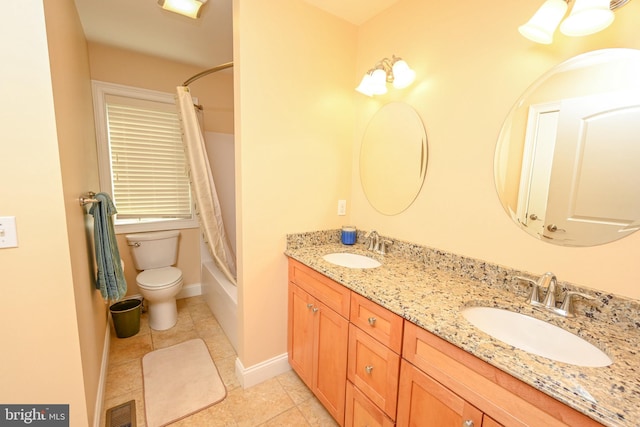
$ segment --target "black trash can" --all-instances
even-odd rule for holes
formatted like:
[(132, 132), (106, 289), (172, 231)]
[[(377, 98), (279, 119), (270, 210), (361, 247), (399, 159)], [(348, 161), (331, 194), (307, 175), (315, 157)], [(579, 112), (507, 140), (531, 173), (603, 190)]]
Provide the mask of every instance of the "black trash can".
[(132, 336), (138, 333), (140, 328), (140, 323), (141, 307), (142, 301), (139, 299), (129, 299), (115, 303), (110, 306), (110, 310), (112, 317), (117, 337), (120, 338), (124, 338)]

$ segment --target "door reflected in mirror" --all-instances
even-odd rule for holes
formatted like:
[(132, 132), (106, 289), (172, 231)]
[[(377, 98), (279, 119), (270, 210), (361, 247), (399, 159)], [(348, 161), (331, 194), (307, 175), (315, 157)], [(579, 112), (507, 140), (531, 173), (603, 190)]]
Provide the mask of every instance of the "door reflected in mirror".
[(566, 246), (591, 246), (607, 243), (629, 235), (640, 228), (640, 119), (640, 51), (631, 49), (607, 49), (579, 55), (555, 67), (538, 79), (518, 100), (504, 122), (497, 144), (494, 165), (496, 188), (503, 207), (520, 228), (533, 236), (550, 243)]
[(410, 106), (401, 102), (392, 102), (384, 106), (374, 114), (368, 125), (363, 137), (360, 154), (360, 175), (362, 188), (370, 204), (379, 212), (386, 215), (396, 215), (408, 208), (416, 198), (423, 184), (427, 166), (427, 141), (425, 129), (417, 112)]

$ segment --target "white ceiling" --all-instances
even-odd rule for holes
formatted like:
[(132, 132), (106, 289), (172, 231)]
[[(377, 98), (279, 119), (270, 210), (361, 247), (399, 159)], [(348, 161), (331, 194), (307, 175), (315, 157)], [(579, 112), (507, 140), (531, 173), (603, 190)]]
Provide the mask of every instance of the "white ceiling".
[[(156, 0), (74, 0), (84, 29), (85, 35), (88, 40), (174, 60), (207, 68), (232, 60), (232, 0), (208, 0), (202, 9), (201, 17), (195, 20), (166, 11), (159, 7)], [(359, 25), (400, 0), (302, 0), (308, 3), (344, 19), (354, 24)]]

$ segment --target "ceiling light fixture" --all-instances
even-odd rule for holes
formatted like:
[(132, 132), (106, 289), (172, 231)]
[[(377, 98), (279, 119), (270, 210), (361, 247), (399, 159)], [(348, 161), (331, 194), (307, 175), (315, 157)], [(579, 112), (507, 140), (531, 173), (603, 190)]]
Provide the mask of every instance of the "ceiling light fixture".
[(356, 90), (361, 93), (368, 96), (381, 95), (387, 92), (387, 83), (392, 83), (395, 88), (401, 89), (410, 85), (415, 79), (415, 71), (412, 70), (405, 61), (400, 58), (393, 55), (391, 59), (384, 58), (377, 63), (374, 67), (366, 72)]
[(158, 3), (163, 9), (186, 16), (195, 19), (199, 18), (201, 10), (202, 5), (208, 1), (206, 0), (158, 0)]
[(571, 11), (568, 17), (562, 21), (566, 14), (570, 0), (546, 0), (529, 21), (517, 29), (525, 37), (535, 42), (543, 44), (551, 44), (553, 40), (553, 35), (556, 29), (560, 24), (560, 31), (567, 36), (584, 36), (598, 32), (608, 27), (614, 21), (614, 10), (628, 3), (631, 0), (575, 0)]

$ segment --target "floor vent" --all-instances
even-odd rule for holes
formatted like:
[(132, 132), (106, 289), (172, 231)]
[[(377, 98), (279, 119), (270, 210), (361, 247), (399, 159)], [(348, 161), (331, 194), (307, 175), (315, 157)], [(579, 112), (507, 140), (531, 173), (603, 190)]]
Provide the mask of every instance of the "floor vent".
[(106, 420), (105, 427), (136, 427), (136, 416), (135, 399), (109, 409), (106, 412)]

